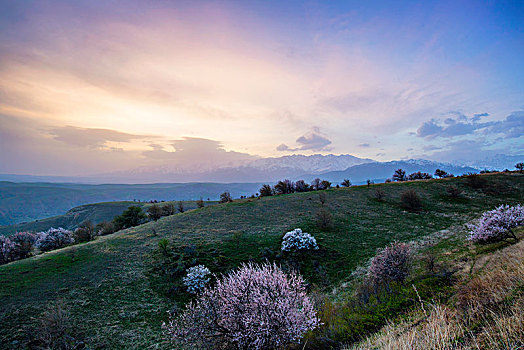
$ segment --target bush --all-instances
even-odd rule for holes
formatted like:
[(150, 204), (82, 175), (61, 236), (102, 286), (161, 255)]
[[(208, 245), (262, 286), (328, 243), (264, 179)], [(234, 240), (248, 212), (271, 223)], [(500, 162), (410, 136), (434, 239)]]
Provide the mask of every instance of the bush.
[(517, 238), (512, 229), (516, 227), (524, 225), (524, 207), (520, 204), (512, 207), (508, 205), (502, 205), (493, 210), (485, 212), (475, 225), (469, 225), (470, 230), (468, 240), (482, 244), (500, 241), (510, 238), (517, 239)]
[(13, 235), (9, 237), (14, 246), (12, 253), (12, 259), (15, 260), (23, 259), (29, 257), (30, 254), (34, 246), (37, 239), (37, 235), (29, 232), (18, 232)]
[(92, 222), (88, 220), (82, 222), (79, 226), (74, 232), (74, 236), (75, 242), (86, 242), (90, 241), (95, 238), (97, 232)]
[(66, 350), (85, 349), (85, 343), (78, 339), (75, 330), (79, 328), (74, 323), (67, 308), (62, 300), (59, 300), (49, 305), (39, 320), (39, 325), (34, 334), (34, 344), (31, 344), (30, 348), (42, 349), (55, 349)]
[(43, 252), (49, 251), (61, 248), (74, 242), (73, 232), (60, 227), (58, 228), (51, 228), (48, 230), (37, 234), (38, 238), (36, 242), (36, 246)]
[(310, 190), (310, 186), (303, 180), (297, 180), (295, 183), (295, 191), (298, 192), (306, 192)]
[(323, 208), (317, 212), (315, 216), (315, 220), (317, 225), (320, 229), (327, 229), (331, 227), (332, 223), (332, 217), (331, 213)]
[(167, 216), (174, 215), (176, 211), (175, 212), (175, 207), (173, 203), (166, 203), (161, 207), (162, 211), (162, 216)]
[(445, 171), (440, 169), (436, 169), (434, 174), (436, 177), (443, 178), (447, 177), (448, 173)]
[(200, 199), (196, 201), (197, 208), (202, 208), (206, 205), (205, 204), (202, 197), (200, 197)]
[(462, 190), (455, 186), (450, 186), (446, 188), (446, 191), (449, 197), (454, 198), (459, 198), (462, 194)]
[(231, 202), (233, 201), (232, 197), (230, 193), (226, 191), (226, 192), (221, 193), (219, 203), (224, 203)]
[(294, 273), (287, 275), (275, 265), (266, 264), (261, 266), (245, 264), (235, 271), (231, 272), (218, 281), (214, 288), (205, 288), (195, 302), (188, 304), (185, 310), (177, 317), (172, 317), (169, 323), (162, 325), (173, 341), (197, 346), (206, 346), (212, 348), (227, 347), (243, 349), (275, 349), (299, 342), (305, 333), (317, 327), (319, 323), (312, 302), (307, 295), (302, 277)]
[(14, 244), (9, 238), (3, 235), (0, 235), (0, 265), (5, 264), (11, 261), (15, 245)]
[(97, 233), (97, 235), (106, 235), (111, 234), (115, 232), (115, 227), (113, 223), (113, 222), (106, 221), (98, 224), (97, 224), (95, 229)]
[(351, 181), (348, 179), (344, 179), (341, 184), (344, 187), (350, 187), (351, 185)]
[(418, 171), (419, 172), (415, 172), (409, 175), (408, 178), (410, 180), (423, 180), (432, 179), (432, 175)]
[(482, 177), (477, 174), (470, 174), (466, 176), (466, 183), (472, 188), (477, 189), (484, 188), (487, 184), (487, 180), (483, 177)]
[(415, 191), (410, 189), (403, 192), (400, 197), (401, 205), (406, 209), (410, 211), (417, 211), (421, 209), (422, 207), (422, 203), (420, 198)]
[(384, 190), (380, 188), (377, 188), (375, 191), (374, 197), (379, 201), (384, 201), (386, 194)]
[(150, 219), (156, 221), (162, 217), (162, 208), (157, 204), (152, 204), (147, 210), (147, 214)]
[(295, 184), (291, 181), (287, 179), (279, 181), (278, 182), (274, 187), (275, 193), (278, 194), (289, 194), (295, 192)]
[(259, 190), (260, 196), (262, 197), (271, 196), (273, 195), (273, 191), (272, 187), (268, 184), (264, 184)]
[(378, 250), (376, 256), (372, 259), (369, 271), (370, 276), (376, 284), (387, 284), (391, 282), (397, 282), (402, 283), (409, 274), (411, 257), (410, 248), (406, 243), (394, 242), (389, 246)]
[(179, 201), (178, 204), (178, 212), (183, 213), (184, 213), (185, 209), (182, 201)]
[(405, 171), (401, 169), (396, 169), (392, 177), (392, 180), (395, 181), (402, 182), (400, 181), (405, 181), (407, 180), (406, 173)]
[(305, 250), (317, 250), (318, 246), (316, 240), (313, 236), (308, 233), (304, 232), (299, 228), (298, 228), (286, 233), (283, 238), (281, 248), (282, 251), (288, 251), (286, 252)]
[(146, 220), (146, 216), (143, 212), (141, 207), (137, 206), (129, 206), (121, 215), (114, 218), (113, 222), (115, 227), (115, 232), (126, 228), (137, 226), (141, 224)]
[(319, 190), (325, 190), (331, 188), (332, 184), (332, 183), (326, 180), (322, 180), (320, 183), (319, 188)]
[(187, 288), (188, 292), (193, 293), (191, 294), (196, 294), (201, 291), (210, 280), (209, 276), (211, 273), (209, 269), (203, 265), (198, 265), (188, 269), (186, 275), (183, 279), (184, 284)]

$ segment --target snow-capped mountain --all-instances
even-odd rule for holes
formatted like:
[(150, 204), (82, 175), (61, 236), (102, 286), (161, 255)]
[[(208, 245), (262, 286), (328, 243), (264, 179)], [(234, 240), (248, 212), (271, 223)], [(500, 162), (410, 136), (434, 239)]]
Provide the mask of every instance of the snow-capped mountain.
[(360, 158), (348, 154), (338, 155), (329, 154), (329, 155), (314, 154), (309, 156), (301, 155), (294, 155), (272, 158), (262, 158), (249, 162), (246, 166), (262, 170), (269, 170), (283, 168), (295, 169), (298, 171), (310, 173), (319, 173), (331, 171), (343, 170), (355, 165), (373, 162), (373, 160)]

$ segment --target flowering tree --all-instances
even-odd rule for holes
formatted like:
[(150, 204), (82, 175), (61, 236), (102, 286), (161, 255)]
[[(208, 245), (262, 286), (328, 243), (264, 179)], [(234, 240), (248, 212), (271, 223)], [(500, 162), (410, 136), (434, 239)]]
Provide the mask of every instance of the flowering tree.
[(198, 265), (188, 269), (186, 275), (183, 279), (184, 284), (187, 288), (188, 292), (195, 294), (201, 291), (210, 280), (209, 276), (211, 273), (209, 269), (203, 265)]
[(227, 345), (242, 349), (276, 349), (299, 341), (306, 332), (316, 328), (319, 324), (312, 302), (306, 294), (302, 277), (294, 273), (287, 275), (277, 266), (268, 264), (262, 265), (246, 264), (217, 281), (217, 285), (211, 288), (206, 287), (196, 300), (188, 305), (182, 313), (162, 326), (172, 340), (195, 345), (205, 345), (215, 348), (219, 345)]
[(37, 234), (38, 238), (36, 242), (36, 246), (42, 251), (48, 251), (58, 249), (74, 242), (73, 232), (60, 227), (58, 228), (51, 228), (48, 230)]
[(512, 229), (519, 226), (524, 225), (524, 206), (520, 204), (512, 207), (508, 205), (502, 205), (493, 210), (485, 212), (475, 225), (469, 225), (470, 230), (468, 240), (478, 243), (487, 243), (505, 240), (510, 237), (516, 239), (517, 238)]
[(317, 250), (318, 246), (316, 240), (313, 236), (308, 233), (304, 232), (299, 228), (298, 228), (286, 233), (283, 238), (281, 249), (283, 251), (288, 251), (311, 250), (309, 249)]
[(3, 235), (0, 235), (0, 265), (8, 263), (12, 259), (13, 251), (15, 246), (13, 242), (10, 239), (10, 238)]
[(31, 252), (35, 243), (37, 239), (37, 235), (33, 233), (27, 232), (18, 232), (10, 237), (11, 240), (14, 244), (13, 255), (13, 259), (17, 260), (27, 258)]
[(369, 274), (374, 281), (378, 283), (403, 282), (408, 275), (409, 271), (411, 257), (410, 248), (408, 244), (397, 242), (395, 242), (390, 245), (382, 249), (379, 249), (376, 255), (372, 260), (369, 270)]

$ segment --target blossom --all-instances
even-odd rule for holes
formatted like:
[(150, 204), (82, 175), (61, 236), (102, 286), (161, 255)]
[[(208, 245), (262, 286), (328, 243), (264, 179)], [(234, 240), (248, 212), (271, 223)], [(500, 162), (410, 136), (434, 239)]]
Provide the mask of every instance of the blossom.
[(309, 250), (311, 249), (315, 250), (319, 248), (318, 247), (316, 240), (313, 236), (308, 233), (304, 232), (299, 228), (298, 228), (286, 233), (283, 238), (281, 249), (283, 251)]
[(60, 227), (58, 228), (51, 228), (48, 230), (37, 234), (38, 237), (35, 245), (43, 251), (48, 251), (61, 248), (65, 246), (74, 242), (73, 232)]
[(195, 294), (202, 290), (205, 286), (210, 280), (209, 276), (211, 273), (209, 269), (203, 265), (198, 265), (188, 269), (186, 275), (183, 279), (184, 284), (187, 288), (188, 292)]
[(491, 211), (484, 212), (476, 224), (472, 225), (467, 225), (470, 229), (468, 240), (478, 243), (487, 243), (499, 241), (506, 239), (510, 237), (516, 238), (512, 230), (514, 228), (524, 224), (524, 206), (519, 204), (515, 206), (502, 205)]
[(172, 315), (171, 320), (163, 325), (166, 332), (173, 340), (189, 344), (212, 347), (227, 345), (238, 348), (261, 349), (275, 349), (299, 341), (305, 333), (317, 327), (320, 323), (311, 301), (307, 295), (302, 277), (294, 272), (287, 276), (277, 265), (265, 264), (261, 266), (251, 264), (244, 264), (238, 269), (219, 279), (214, 287), (206, 287), (194, 302), (187, 305), (186, 309), (177, 316)]
[(369, 272), (375, 282), (390, 282), (394, 281), (399, 282), (403, 282), (409, 273), (410, 254), (410, 246), (405, 243), (395, 242), (385, 248), (379, 249), (376, 255), (372, 260)]

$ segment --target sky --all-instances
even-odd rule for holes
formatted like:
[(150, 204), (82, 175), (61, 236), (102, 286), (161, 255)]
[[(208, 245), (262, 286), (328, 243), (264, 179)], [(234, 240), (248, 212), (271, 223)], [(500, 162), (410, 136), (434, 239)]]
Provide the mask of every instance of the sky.
[(114, 0), (38, 1), (0, 0), (0, 173), (43, 175), (87, 175), (166, 164), (181, 169), (241, 164), (252, 159), (297, 154), (348, 154), (382, 161), (419, 158), (450, 162), (478, 159), (495, 154), (524, 154), (524, 1), (249, 1), (224, 1)]

